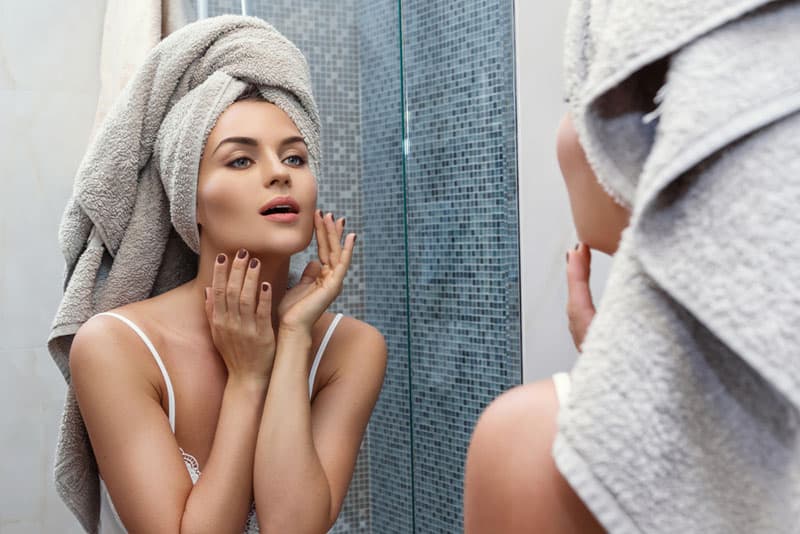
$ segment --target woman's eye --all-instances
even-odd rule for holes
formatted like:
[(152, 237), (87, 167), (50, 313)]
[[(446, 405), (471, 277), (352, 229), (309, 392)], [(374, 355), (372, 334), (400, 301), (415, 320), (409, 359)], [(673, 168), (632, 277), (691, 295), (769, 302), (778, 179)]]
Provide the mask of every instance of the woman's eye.
[(234, 168), (244, 169), (249, 167), (252, 160), (246, 157), (240, 157), (230, 162), (228, 165)]
[(295, 166), (300, 166), (304, 163), (304, 159), (302, 157), (295, 155), (293, 155), (286, 158), (285, 161), (286, 162), (290, 165)]

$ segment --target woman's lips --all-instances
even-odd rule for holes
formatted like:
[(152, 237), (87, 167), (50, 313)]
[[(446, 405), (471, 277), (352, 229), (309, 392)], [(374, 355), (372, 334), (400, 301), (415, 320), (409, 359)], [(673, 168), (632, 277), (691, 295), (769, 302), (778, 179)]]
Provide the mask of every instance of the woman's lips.
[(267, 215), (263, 215), (264, 218), (273, 222), (288, 223), (295, 222), (299, 217), (298, 213), (288, 212), (283, 213), (272, 213)]

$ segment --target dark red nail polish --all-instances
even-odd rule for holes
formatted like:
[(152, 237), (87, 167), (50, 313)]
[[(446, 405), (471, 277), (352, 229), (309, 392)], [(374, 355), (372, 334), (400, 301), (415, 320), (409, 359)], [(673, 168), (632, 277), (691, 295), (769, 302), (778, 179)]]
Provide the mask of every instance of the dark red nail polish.
[(344, 217), (342, 220), (342, 225), (343, 229), (346, 223), (346, 219)]
[(580, 247), (580, 243), (577, 243), (574, 248), (574, 250), (578, 251)]
[(569, 252), (567, 252), (566, 255), (566, 262), (569, 263)]
[(223, 254), (219, 254), (217, 257), (217, 261), (220, 265), (221, 264), (225, 262), (225, 255)]
[(242, 259), (247, 255), (247, 251), (243, 248), (240, 248), (238, 252), (238, 258)]
[(259, 260), (255, 258), (252, 258), (250, 262), (250, 268), (254, 268), (258, 266)]
[(262, 282), (262, 286), (261, 287), (264, 292), (268, 291), (269, 287), (269, 283), (265, 282)]

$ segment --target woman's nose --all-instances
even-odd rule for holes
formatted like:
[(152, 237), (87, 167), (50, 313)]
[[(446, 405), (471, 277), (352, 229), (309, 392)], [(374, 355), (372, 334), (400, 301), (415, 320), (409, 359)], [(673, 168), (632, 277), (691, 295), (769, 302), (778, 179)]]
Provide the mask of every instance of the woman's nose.
[(286, 166), (279, 161), (275, 161), (270, 163), (270, 164), (266, 170), (265, 181), (264, 179), (265, 185), (270, 187), (277, 186), (287, 186), (291, 185), (291, 177), (289, 171)]

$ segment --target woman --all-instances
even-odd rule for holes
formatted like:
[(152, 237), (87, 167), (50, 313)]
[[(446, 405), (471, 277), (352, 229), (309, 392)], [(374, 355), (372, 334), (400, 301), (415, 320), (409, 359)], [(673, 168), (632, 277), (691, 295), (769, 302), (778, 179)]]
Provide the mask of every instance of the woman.
[[(468, 534), (487, 532), (529, 532), (535, 526), (535, 532), (587, 534), (604, 531), (558, 470), (550, 453), (556, 433), (556, 419), (559, 407), (569, 393), (569, 375), (561, 373), (550, 379), (516, 387), (497, 398), (483, 413), (474, 431), (468, 454), (465, 477), (465, 529)], [(569, 328), (578, 351), (594, 314), (589, 285), (591, 248), (613, 255), (629, 219), (629, 211), (613, 200), (598, 182), (579, 143), (571, 118), (567, 114), (560, 124), (557, 137), (558, 159), (569, 196), (573, 218), (581, 243), (567, 253), (568, 305)]]
[[(364, 322), (325, 311), (340, 293), (355, 244), (355, 233), (343, 237), (345, 220), (318, 211), (313, 138), (288, 113), (294, 109), (282, 98), (266, 101), (262, 87), (249, 86), (214, 120), (203, 143), (196, 182), (197, 272), (192, 279), (158, 295), (98, 313), (82, 325), (72, 341), (69, 360), (71, 379), (101, 478), (99, 532), (306, 532), (323, 533), (335, 522), (348, 487), (363, 434), (382, 384), (387, 351), (382, 335)], [(287, 291), (290, 256), (307, 248), (315, 234), (319, 260), (309, 263), (297, 284)], [(241, 26), (240, 17), (222, 17), (232, 34)], [(277, 33), (260, 22), (245, 18), (246, 26)], [(292, 64), (279, 58), (269, 64), (289, 69)], [(162, 175), (169, 173), (169, 157), (160, 160)], [(174, 204), (179, 188), (167, 187)], [(233, 49), (251, 46), (232, 42)]]

